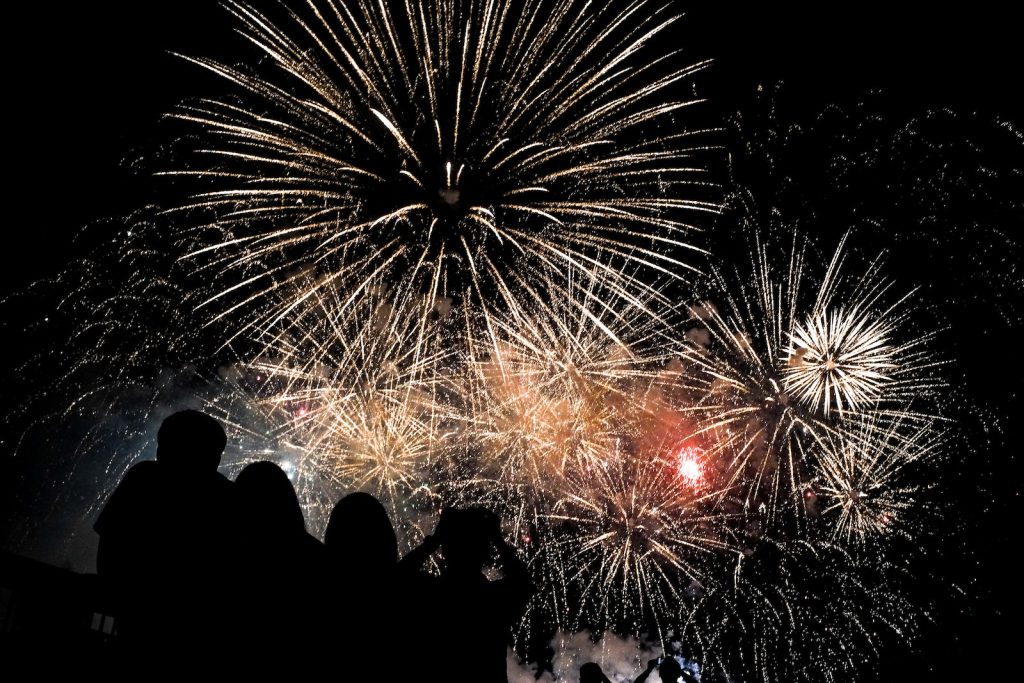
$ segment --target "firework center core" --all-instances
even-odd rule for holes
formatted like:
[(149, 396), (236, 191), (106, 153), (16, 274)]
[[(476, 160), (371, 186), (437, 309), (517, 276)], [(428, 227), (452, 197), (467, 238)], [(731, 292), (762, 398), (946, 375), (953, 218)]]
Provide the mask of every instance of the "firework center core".
[(449, 206), (453, 207), (457, 207), (460, 199), (460, 191), (456, 188), (444, 188), (439, 191), (439, 195), (444, 202)]
[(457, 208), (460, 200), (460, 192), (458, 188), (458, 181), (464, 167), (460, 167), (453, 177), (453, 165), (451, 161), (445, 163), (445, 186), (439, 190), (439, 196), (448, 207)]

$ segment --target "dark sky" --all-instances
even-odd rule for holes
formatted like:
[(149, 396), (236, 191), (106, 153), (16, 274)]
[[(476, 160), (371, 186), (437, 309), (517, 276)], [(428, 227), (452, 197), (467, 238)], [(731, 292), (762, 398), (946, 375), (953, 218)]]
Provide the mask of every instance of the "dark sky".
[[(159, 116), (181, 100), (211, 86), (195, 69), (169, 54), (171, 50), (229, 58), (238, 52), (223, 11), (211, 0), (147, 0), (128, 3), (24, 3), (7, 16), (8, 32), (17, 38), (5, 45), (8, 82), (6, 95), (8, 182), (6, 193), (8, 235), (17, 235), (18, 247), (0, 250), (0, 294), (52, 273), (75, 254), (72, 239), (86, 223), (132, 210), (150, 199), (153, 181), (135, 162), (159, 144)], [(892, 115), (938, 107), (1000, 117), (1024, 127), (1024, 104), (1020, 90), (1024, 55), (1019, 42), (1019, 25), (1007, 3), (975, 2), (956, 9), (939, 9), (939, 3), (900, 3), (871, 1), (855, 3), (679, 3), (689, 14), (679, 37), (691, 59), (714, 58), (715, 66), (701, 79), (700, 92), (712, 98), (712, 109), (723, 114), (749, 105), (758, 86), (783, 83), (791, 110), (811, 113), (832, 102), (851, 104), (870, 90), (885, 90)], [(928, 641), (922, 655), (889, 664), (885, 680), (893, 679), (896, 671), (910, 672), (931, 657), (931, 679), (959, 678), (959, 671), (935, 663), (947, 654), (970, 672), (989, 671), (1012, 654), (998, 644), (1009, 641), (1021, 593), (1009, 564), (996, 568), (1004, 551), (994, 546), (980, 560), (976, 589), (988, 596), (960, 623), (950, 624)], [(1005, 505), (1000, 527), (990, 535), (992, 545), (1019, 538), (1019, 502)], [(1003, 490), (1004, 495), (1019, 495), (1019, 461)], [(971, 655), (987, 659), (989, 665), (972, 669)], [(1006, 333), (999, 348), (1012, 349), (1015, 340)], [(964, 363), (989, 363), (985, 352)], [(1011, 381), (1021, 373), (1009, 362)]]

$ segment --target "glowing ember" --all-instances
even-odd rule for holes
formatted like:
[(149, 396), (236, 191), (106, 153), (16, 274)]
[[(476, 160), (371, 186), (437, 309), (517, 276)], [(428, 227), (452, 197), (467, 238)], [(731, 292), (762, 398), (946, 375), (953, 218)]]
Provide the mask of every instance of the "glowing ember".
[(696, 486), (701, 483), (703, 476), (703, 469), (700, 458), (703, 454), (704, 450), (694, 446), (684, 446), (677, 452), (677, 469), (680, 477), (685, 481), (692, 486)]

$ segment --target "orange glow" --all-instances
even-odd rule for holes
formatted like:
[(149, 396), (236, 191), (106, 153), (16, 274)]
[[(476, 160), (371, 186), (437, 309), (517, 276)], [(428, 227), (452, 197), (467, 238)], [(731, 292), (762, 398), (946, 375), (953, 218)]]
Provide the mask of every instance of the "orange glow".
[(695, 446), (682, 446), (677, 453), (677, 469), (679, 476), (683, 479), (690, 485), (695, 487), (701, 484), (703, 479), (703, 466), (701, 460), (704, 450)]

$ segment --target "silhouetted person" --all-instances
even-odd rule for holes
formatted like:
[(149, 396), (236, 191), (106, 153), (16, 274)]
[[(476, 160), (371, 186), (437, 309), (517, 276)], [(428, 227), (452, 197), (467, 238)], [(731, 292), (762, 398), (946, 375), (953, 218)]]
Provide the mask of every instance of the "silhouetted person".
[(580, 675), (579, 679), (580, 683), (611, 683), (599, 665), (593, 662), (589, 662), (582, 665), (580, 669)]
[(322, 610), (321, 601), (325, 576), (325, 557), (323, 545), (306, 531), (302, 510), (292, 483), (285, 472), (275, 463), (263, 461), (247, 465), (235, 478), (234, 491), (238, 556), (238, 567), (233, 587), (238, 622), (234, 629), (243, 651), (259, 654), (242, 662), (243, 668), (264, 672), (267, 666), (280, 667), (290, 662), (302, 662), (298, 655), (320, 632), (317, 618)]
[(372, 495), (360, 491), (347, 495), (339, 500), (332, 512), (326, 529), (324, 542), (334, 570), (343, 576), (373, 582), (389, 579), (395, 570), (398, 559), (397, 538), (390, 517), (382, 504)]
[(147, 657), (159, 651), (162, 659), (182, 665), (184, 659), (204, 656), (214, 651), (225, 625), (226, 608), (218, 593), (229, 569), (229, 504), (230, 482), (216, 471), (227, 439), (222, 427), (212, 417), (189, 409), (166, 418), (158, 431), (157, 461), (144, 461), (130, 468), (108, 501), (94, 526), (100, 537), (96, 570), (112, 595), (119, 637), (128, 652)]
[[(506, 654), (512, 624), (520, 617), (532, 592), (527, 568), (503, 538), (498, 517), (488, 510), (477, 508), (465, 510), (445, 509), (434, 533), (401, 561), (402, 572), (417, 571), (439, 547), (445, 560), (439, 577), (421, 577), (426, 589), (424, 609), (416, 629), (432, 658), (440, 660), (446, 681), (470, 681), (482, 683), (507, 683)], [(491, 582), (482, 573), (496, 547), (501, 564), (502, 578)]]
[(396, 625), (396, 610), (401, 601), (397, 596), (396, 571), (398, 559), (397, 538), (391, 521), (383, 505), (373, 496), (360, 491), (343, 497), (333, 509), (325, 534), (330, 574), (326, 583), (332, 588), (335, 601), (330, 631), (331, 642), (324, 645), (338, 663), (337, 672), (346, 680), (357, 681), (375, 679), (396, 664), (387, 657), (397, 649), (393, 635)]
[(668, 656), (663, 657), (650, 660), (647, 667), (634, 681), (634, 683), (644, 683), (647, 679), (652, 671), (657, 668), (662, 683), (682, 683), (683, 670), (682, 667), (674, 657)]

